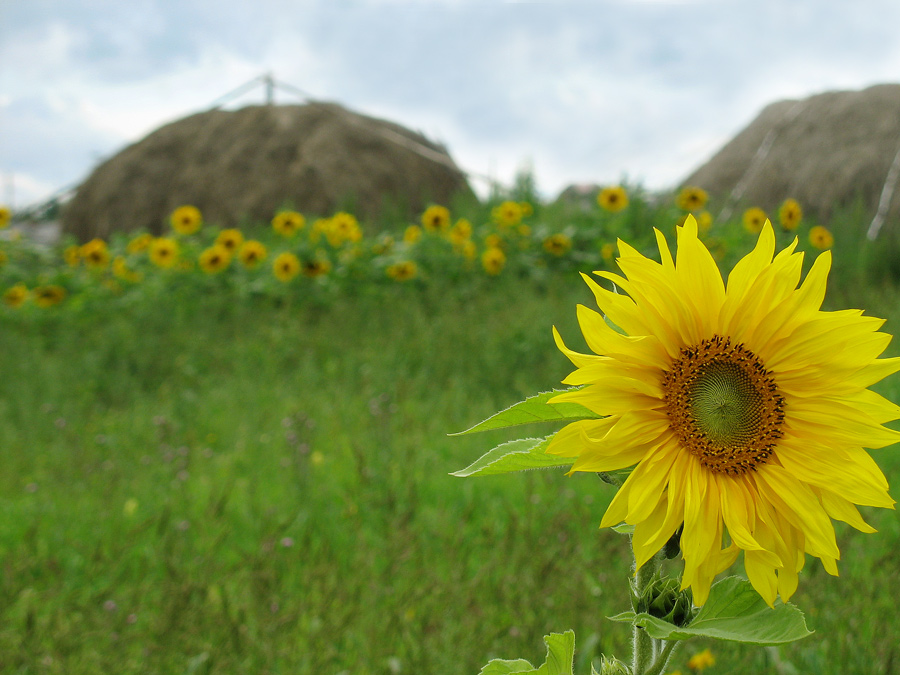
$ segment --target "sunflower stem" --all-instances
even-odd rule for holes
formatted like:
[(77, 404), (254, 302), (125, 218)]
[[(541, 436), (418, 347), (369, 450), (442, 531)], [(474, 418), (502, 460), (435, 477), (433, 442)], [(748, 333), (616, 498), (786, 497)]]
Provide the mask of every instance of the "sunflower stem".
[[(660, 672), (660, 662), (668, 659), (669, 649), (664, 659), (660, 653), (660, 658), (654, 658), (657, 656), (654, 641), (644, 628), (634, 625), (633, 630), (633, 660), (632, 667), (633, 675), (647, 675)], [(633, 584), (635, 597), (640, 597), (661, 565), (662, 559), (660, 555), (656, 554), (641, 567), (635, 569), (635, 575)], [(635, 605), (634, 609), (636, 613), (638, 609)]]

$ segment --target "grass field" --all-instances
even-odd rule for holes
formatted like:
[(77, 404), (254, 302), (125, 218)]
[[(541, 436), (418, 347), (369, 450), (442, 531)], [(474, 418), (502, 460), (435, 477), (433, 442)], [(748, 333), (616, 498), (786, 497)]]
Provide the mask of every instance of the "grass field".
[[(469, 282), (384, 286), (367, 293), (347, 293), (325, 303), (213, 294), (160, 294), (150, 303), (95, 307), (92, 311), (5, 314), (0, 321), (0, 563), (0, 673), (395, 673), (474, 674), (492, 657), (543, 659), (543, 634), (574, 628), (577, 638), (577, 673), (602, 652), (628, 658), (631, 628), (604, 619), (627, 608), (628, 541), (624, 536), (596, 528), (613, 491), (594, 476), (551, 471), (471, 479), (449, 477), (504, 437), (501, 432), (472, 437), (447, 437), (527, 395), (558, 386), (571, 367), (553, 345), (549, 326), (556, 325), (573, 347), (582, 347), (575, 319), (575, 303), (590, 304), (589, 292), (573, 272), (523, 282), (511, 276)], [(867, 509), (864, 514), (880, 533), (866, 536), (837, 524), (843, 558), (839, 580), (809, 562), (793, 602), (805, 611), (814, 636), (776, 651), (696, 641), (679, 651), (672, 666), (684, 669), (689, 655), (709, 645), (719, 661), (711, 673), (890, 674), (900, 668), (896, 589), (900, 586), (900, 521), (896, 512)], [(888, 320), (887, 332), (900, 332), (900, 294), (894, 288), (843, 283), (833, 282), (830, 308), (861, 306)], [(873, 453), (893, 485), (900, 481), (900, 456), (891, 448)], [(900, 383), (895, 377), (878, 390), (900, 401)]]

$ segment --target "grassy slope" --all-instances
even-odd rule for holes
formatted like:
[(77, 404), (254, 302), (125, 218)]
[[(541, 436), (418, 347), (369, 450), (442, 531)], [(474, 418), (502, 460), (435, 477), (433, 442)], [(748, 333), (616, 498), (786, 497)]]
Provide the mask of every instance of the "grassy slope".
[[(504, 436), (446, 437), (527, 394), (556, 386), (569, 369), (549, 337), (551, 323), (580, 348), (573, 306), (590, 298), (573, 274), (539, 288), (503, 278), (457, 291), (439, 287), (386, 289), (370, 296), (340, 299), (330, 307), (284, 307), (177, 298), (152, 306), (4, 323), (0, 332), (0, 443), (5, 466), (0, 475), (0, 672), (388, 673), (474, 673), (491, 657), (542, 659), (544, 632), (576, 629), (581, 666), (600, 650), (627, 657), (629, 632), (602, 618), (626, 609), (626, 539), (596, 528), (611, 493), (596, 478), (551, 472), (465, 480), (448, 477)], [(900, 522), (894, 512), (869, 512), (879, 535), (864, 536), (839, 526), (839, 542), (847, 560), (837, 581), (810, 563), (795, 600), (819, 634), (780, 653), (808, 673), (878, 673), (896, 667), (900, 628), (894, 619)], [(713, 646), (724, 672), (775, 672), (775, 655), (760, 649)], [(896, 294), (885, 292), (869, 298), (877, 313), (893, 312), (888, 329), (897, 331)], [(877, 453), (893, 484), (900, 480), (900, 462), (891, 450)], [(841, 295), (835, 302), (856, 305), (853, 295)]]

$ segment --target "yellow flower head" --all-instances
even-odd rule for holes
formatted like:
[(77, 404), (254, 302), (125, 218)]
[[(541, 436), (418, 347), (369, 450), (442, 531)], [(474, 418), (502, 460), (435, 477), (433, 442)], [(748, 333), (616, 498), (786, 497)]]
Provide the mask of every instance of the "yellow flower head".
[(511, 227), (519, 224), (523, 217), (523, 209), (521, 203), (510, 201), (505, 201), (492, 209), (492, 217), (494, 221), (502, 227)]
[(706, 191), (701, 188), (694, 186), (687, 186), (682, 189), (676, 198), (676, 204), (681, 210), (693, 212), (702, 209), (705, 205), (708, 198)]
[(834, 240), (833, 236), (829, 230), (823, 226), (818, 225), (810, 228), (809, 235), (810, 244), (817, 249), (822, 250), (830, 249), (834, 244)]
[(328, 228), (325, 233), (330, 245), (336, 248), (348, 242), (357, 242), (361, 240), (362, 236), (362, 231), (355, 216), (345, 212), (339, 212), (332, 217)]
[(63, 259), (69, 267), (76, 267), (80, 264), (81, 258), (81, 247), (77, 245), (70, 245), (63, 250)]
[(66, 290), (60, 286), (55, 284), (51, 285), (46, 285), (35, 287), (32, 292), (35, 304), (39, 307), (44, 308), (52, 307), (61, 303), (66, 298)]
[(149, 247), (149, 257), (152, 263), (161, 268), (170, 268), (174, 266), (178, 259), (179, 249), (177, 242), (170, 238), (158, 238), (153, 240)]
[(704, 235), (708, 233), (713, 223), (713, 215), (708, 211), (703, 209), (697, 216), (698, 230), (701, 235)]
[(11, 211), (8, 207), (4, 206), (0, 206), (0, 229), (7, 228), (11, 220)]
[(247, 240), (238, 248), (237, 256), (242, 265), (248, 269), (252, 269), (258, 266), (267, 256), (267, 249), (263, 244), (255, 240)]
[(767, 215), (760, 207), (752, 207), (745, 210), (743, 217), (743, 225), (746, 230), (752, 234), (759, 234), (767, 221)]
[(489, 247), (482, 253), (482, 266), (487, 273), (494, 276), (499, 274), (505, 265), (506, 261), (506, 256), (501, 248), (493, 247)]
[(428, 231), (433, 232), (442, 232), (446, 230), (450, 227), (450, 212), (446, 207), (438, 205), (432, 205), (425, 210), (421, 217), (422, 226)]
[(4, 291), (2, 298), (5, 305), (14, 308), (18, 308), (27, 300), (29, 293), (28, 289), (23, 283), (19, 283)]
[(629, 202), (627, 194), (623, 187), (619, 186), (604, 187), (599, 193), (597, 197), (598, 204), (605, 210), (613, 213), (621, 211), (627, 207)]
[(216, 239), (216, 244), (224, 248), (230, 253), (235, 253), (244, 241), (244, 237), (242, 233), (239, 229), (225, 229), (220, 232)]
[(202, 271), (207, 274), (215, 274), (223, 271), (231, 264), (232, 252), (217, 242), (216, 244), (202, 251), (198, 259), (198, 263)]
[(571, 239), (567, 236), (561, 233), (552, 235), (546, 238), (543, 243), (544, 250), (549, 253), (556, 256), (562, 256), (570, 250), (572, 245)]
[(486, 248), (497, 248), (502, 249), (504, 245), (503, 239), (500, 235), (496, 234), (490, 234), (485, 237), (484, 241)]
[(106, 242), (100, 239), (94, 239), (80, 247), (79, 254), (84, 261), (86, 266), (93, 269), (105, 269), (108, 265), (110, 261), (110, 254)]
[(295, 254), (289, 252), (285, 252), (278, 255), (273, 262), (273, 272), (277, 279), (282, 282), (288, 282), (294, 278), (300, 271), (300, 262), (298, 258)]
[(331, 270), (332, 264), (322, 251), (317, 253), (315, 258), (303, 261), (302, 270), (303, 275), (313, 279), (328, 274)]
[(409, 225), (405, 230), (403, 238), (403, 241), (408, 244), (414, 244), (418, 242), (421, 238), (422, 234), (422, 228), (416, 225)]
[(687, 665), (691, 670), (702, 671), (709, 667), (714, 666), (716, 661), (711, 651), (708, 648), (692, 656), (689, 660)]
[(612, 242), (607, 242), (602, 245), (600, 253), (601, 253), (601, 257), (605, 262), (610, 263), (615, 256), (616, 246)]
[(331, 220), (326, 218), (318, 218), (313, 223), (309, 231), (309, 240), (314, 243), (318, 243), (321, 239), (322, 235), (328, 232), (331, 227)]
[(778, 213), (780, 223), (785, 230), (794, 231), (801, 221), (803, 213), (800, 205), (795, 199), (787, 199), (781, 206)]
[[(855, 310), (821, 311), (831, 259), (830, 251), (817, 256), (801, 285), (803, 254), (795, 252), (796, 241), (775, 256), (775, 234), (770, 224), (764, 225), (755, 249), (735, 265), (725, 284), (713, 257), (698, 237), (694, 218), (677, 231), (677, 259), (673, 258), (663, 234), (656, 232), (661, 264), (620, 241), (618, 263), (623, 275), (601, 271), (595, 274), (615, 285), (617, 293), (586, 278), (603, 315), (579, 305), (577, 315), (588, 346), (597, 356), (569, 351), (554, 329), (557, 344), (578, 368), (563, 382), (584, 387), (550, 399), (579, 403), (603, 418), (574, 422), (557, 433), (546, 452), (575, 458), (572, 471), (606, 472), (635, 467), (607, 509), (601, 525), (634, 524), (632, 543), (639, 568), (683, 525), (680, 543), (684, 561), (683, 588), (692, 587), (695, 604), (706, 603), (711, 581), (744, 551), (744, 568), (752, 585), (769, 605), (794, 594), (807, 553), (820, 559), (827, 572), (837, 575), (838, 548), (831, 519), (843, 521), (864, 532), (875, 531), (861, 519), (855, 504), (892, 508), (887, 481), (864, 448), (880, 448), (900, 441), (900, 433), (882, 425), (900, 417), (900, 408), (867, 387), (900, 369), (900, 358), (878, 359), (892, 338), (877, 331), (884, 322)], [(602, 315), (625, 332), (614, 331)]]
[(386, 268), (387, 276), (397, 281), (407, 281), (413, 279), (417, 276), (418, 269), (416, 263), (412, 261), (402, 261), (391, 265)]
[(201, 212), (196, 207), (189, 205), (177, 207), (170, 216), (170, 222), (174, 230), (178, 233), (184, 235), (192, 234), (199, 230), (202, 225), (203, 221)]
[(289, 210), (277, 213), (272, 220), (272, 226), (275, 232), (284, 237), (289, 238), (294, 236), (297, 232), (305, 227), (306, 221), (304, 216), (296, 211)]
[(451, 241), (456, 245), (461, 245), (471, 238), (473, 230), (470, 221), (464, 218), (460, 218), (453, 226), (450, 230), (449, 236)]
[(150, 245), (154, 239), (152, 235), (148, 233), (142, 233), (129, 242), (126, 249), (129, 254), (136, 254), (145, 251)]

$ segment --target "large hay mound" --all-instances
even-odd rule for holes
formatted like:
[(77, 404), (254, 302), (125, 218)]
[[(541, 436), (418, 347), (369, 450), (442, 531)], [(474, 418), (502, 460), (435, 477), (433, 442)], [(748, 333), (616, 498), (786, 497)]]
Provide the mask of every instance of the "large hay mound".
[(431, 202), (446, 204), (458, 193), (472, 194), (465, 177), (444, 148), (399, 125), (354, 113), (336, 104), (312, 103), (304, 105), (247, 107), (236, 111), (210, 110), (167, 124), (98, 166), (78, 190), (63, 214), (63, 230), (83, 240), (109, 236), (112, 232), (145, 229), (157, 235), (168, 229), (167, 216), (182, 203), (200, 207), (206, 221), (228, 227), (250, 222), (268, 222), (279, 208), (288, 206), (309, 215), (330, 215), (340, 208), (350, 208), (363, 219), (377, 219), (387, 210), (413, 217)]
[[(727, 211), (760, 205), (775, 220), (777, 207), (788, 197), (798, 200), (806, 213), (827, 224), (836, 210), (860, 200), (870, 219), (875, 215), (889, 171), (900, 144), (900, 85), (877, 85), (861, 91), (828, 92), (799, 101), (790, 100), (777, 102), (766, 107), (753, 122), (729, 142), (709, 161), (689, 176), (683, 184), (700, 186), (711, 194), (714, 212), (718, 205)], [(896, 230), (900, 215), (900, 191), (899, 187), (887, 213), (885, 229)]]

